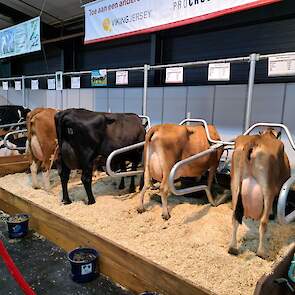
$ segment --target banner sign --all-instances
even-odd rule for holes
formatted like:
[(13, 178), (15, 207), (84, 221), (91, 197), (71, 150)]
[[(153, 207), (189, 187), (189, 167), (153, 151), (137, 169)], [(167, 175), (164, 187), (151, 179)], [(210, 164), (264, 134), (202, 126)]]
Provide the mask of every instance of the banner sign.
[(56, 80), (54, 79), (48, 79), (47, 81), (48, 89), (51, 90), (55, 90), (56, 86), (55, 85)]
[(223, 15), (272, 3), (282, 1), (280, 0), (187, 0), (98, 0), (85, 5), (85, 38), (84, 43), (87, 44), (134, 35), (153, 32), (198, 22)]
[(38, 90), (39, 88), (39, 80), (31, 80), (31, 89), (34, 90)]
[(91, 85), (92, 87), (103, 86), (107, 86), (107, 72), (104, 68), (103, 70), (93, 70), (91, 73)]
[(175, 67), (171, 68), (166, 68), (166, 78), (165, 83), (183, 83), (183, 67)]
[(7, 81), (3, 81), (2, 84), (3, 90), (6, 90), (7, 91), (9, 87), (8, 84), (8, 82)]
[(71, 89), (79, 89), (80, 87), (80, 77), (71, 77)]
[(230, 63), (212, 63), (214, 64), (209, 64), (208, 71), (208, 81), (229, 81), (230, 79)]
[(128, 85), (128, 71), (117, 71), (116, 74), (116, 85)]
[(285, 54), (281, 54), (270, 57), (269, 56), (268, 63), (268, 76), (286, 76), (295, 75), (295, 53), (287, 53)]
[(15, 81), (15, 90), (18, 91), (22, 90), (22, 86), (21, 81)]
[(57, 71), (55, 75), (55, 80), (56, 90), (60, 90), (59, 91), (63, 90), (63, 72), (61, 71)]
[(0, 31), (0, 58), (4, 58), (17, 55), (33, 52), (41, 50), (40, 33), (40, 16), (30, 20), (14, 26), (4, 29)]

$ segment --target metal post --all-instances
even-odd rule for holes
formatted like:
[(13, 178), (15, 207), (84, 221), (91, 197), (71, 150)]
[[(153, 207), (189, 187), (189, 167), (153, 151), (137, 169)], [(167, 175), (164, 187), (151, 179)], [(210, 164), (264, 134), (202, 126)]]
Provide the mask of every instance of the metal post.
[(147, 114), (147, 96), (148, 80), (148, 72), (150, 68), (151, 67), (147, 64), (145, 64), (144, 67), (144, 81), (143, 98), (143, 104), (142, 113), (145, 117)]
[(247, 101), (246, 111), (245, 118), (244, 127), (244, 131), (248, 129), (250, 125), (251, 116), (252, 104), (253, 97), (253, 93), (255, 78), (256, 62), (259, 58), (259, 55), (258, 55), (254, 53), (250, 55), (250, 67), (248, 84)]
[(26, 99), (25, 94), (25, 76), (23, 76), (21, 77), (22, 85), (22, 96), (23, 106), (26, 107), (27, 107)]

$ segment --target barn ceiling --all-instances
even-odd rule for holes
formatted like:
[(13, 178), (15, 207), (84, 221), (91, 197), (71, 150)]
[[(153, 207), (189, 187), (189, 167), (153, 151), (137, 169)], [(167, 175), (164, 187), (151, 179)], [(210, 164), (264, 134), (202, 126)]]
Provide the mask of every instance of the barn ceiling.
[(81, 8), (81, 5), (91, 1), (71, 0), (44, 0), (21, 0), (0, 0), (0, 29), (4, 28), (23, 21), (23, 19), (18, 19), (17, 14), (26, 15), (28, 19), (39, 15), (43, 5), (44, 4), (43, 12), (41, 17), (41, 21), (46, 24), (57, 28), (62, 26), (70, 28), (72, 25), (73, 29), (83, 28), (83, 8)]

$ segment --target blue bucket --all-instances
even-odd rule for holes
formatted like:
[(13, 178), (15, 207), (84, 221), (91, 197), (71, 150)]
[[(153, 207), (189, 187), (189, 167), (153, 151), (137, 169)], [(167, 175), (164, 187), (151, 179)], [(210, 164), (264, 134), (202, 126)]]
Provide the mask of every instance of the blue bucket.
[(90, 248), (77, 248), (72, 251), (68, 254), (68, 258), (70, 262), (71, 266), (72, 277), (73, 281), (80, 283), (83, 283), (88, 282), (96, 278), (97, 275), (96, 268), (98, 262), (99, 256), (98, 252), (94, 249)]
[(26, 236), (28, 232), (28, 230), (29, 216), (26, 214), (16, 214), (16, 215), (8, 217), (7, 222), (9, 238), (13, 239), (14, 238), (20, 238)]

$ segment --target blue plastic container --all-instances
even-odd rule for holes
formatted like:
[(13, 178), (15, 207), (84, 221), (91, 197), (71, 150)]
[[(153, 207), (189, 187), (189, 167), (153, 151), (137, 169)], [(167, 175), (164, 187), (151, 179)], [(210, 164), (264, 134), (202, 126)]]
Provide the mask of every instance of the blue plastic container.
[[(8, 229), (9, 238), (13, 239), (14, 238), (20, 238), (26, 236), (28, 232), (29, 216), (26, 214), (17, 214), (14, 216), (12, 216), (7, 219), (7, 223)], [(16, 221), (15, 219), (19, 217), (20, 221)]]
[[(70, 262), (71, 266), (72, 277), (73, 281), (80, 283), (83, 283), (88, 282), (96, 278), (97, 276), (97, 269), (96, 269), (98, 262), (99, 256), (98, 252), (94, 249), (90, 248), (77, 248), (72, 251), (68, 254), (68, 258)], [(84, 255), (86, 254), (90, 254), (94, 257), (86, 261), (78, 261), (74, 260), (74, 258), (76, 254)]]

